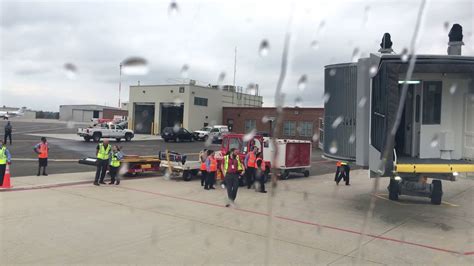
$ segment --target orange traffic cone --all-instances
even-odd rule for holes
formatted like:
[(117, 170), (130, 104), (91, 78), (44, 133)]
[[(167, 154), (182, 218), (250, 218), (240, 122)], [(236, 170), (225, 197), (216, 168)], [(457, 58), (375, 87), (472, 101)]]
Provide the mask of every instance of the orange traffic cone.
[(9, 166), (7, 163), (6, 169), (3, 180), (3, 183), (1, 187), (0, 185), (0, 188), (12, 188), (12, 186), (10, 182), (10, 171)]

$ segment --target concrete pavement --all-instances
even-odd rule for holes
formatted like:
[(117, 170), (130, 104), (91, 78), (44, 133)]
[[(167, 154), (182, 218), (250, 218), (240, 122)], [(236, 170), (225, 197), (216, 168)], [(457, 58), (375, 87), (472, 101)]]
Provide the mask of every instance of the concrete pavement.
[[(461, 178), (456, 182), (444, 182), (444, 204), (437, 206), (431, 205), (428, 199), (402, 196), (399, 202), (388, 201), (384, 196), (389, 179), (381, 179), (378, 188), (374, 191), (374, 180), (368, 179), (366, 170), (351, 171), (352, 186), (335, 186), (332, 174), (293, 179), (279, 182), (274, 194), (263, 194), (241, 188), (237, 198), (237, 208), (225, 208), (225, 190), (204, 191), (198, 181), (186, 182), (176, 180), (166, 181), (162, 177), (124, 180), (120, 186), (106, 185), (98, 187), (87, 184), (0, 193), (1, 256), (3, 264), (30, 263), (145, 264), (264, 264), (350, 264), (474, 264), (474, 247), (473, 238), (474, 210), (472, 206), (474, 191), (474, 180)], [(375, 203), (372, 218), (366, 219), (371, 200)], [(77, 180), (90, 176), (90, 174), (70, 174)], [(25, 183), (29, 182), (36, 177), (24, 177)], [(59, 180), (66, 177), (47, 176)], [(372, 191), (379, 196), (373, 198)]]

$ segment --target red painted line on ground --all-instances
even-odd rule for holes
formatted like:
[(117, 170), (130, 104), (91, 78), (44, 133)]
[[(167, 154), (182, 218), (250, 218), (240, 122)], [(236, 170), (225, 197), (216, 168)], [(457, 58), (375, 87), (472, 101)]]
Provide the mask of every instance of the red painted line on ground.
[[(320, 224), (312, 222), (295, 219), (282, 216), (273, 216), (277, 219), (298, 223), (303, 224), (325, 228), (337, 231), (349, 233), (359, 235), (364, 235), (376, 239), (419, 247), (433, 250), (443, 252), (459, 255), (474, 255), (474, 251), (470, 252), (461, 252), (437, 247), (433, 246), (416, 243), (378, 235), (370, 234), (363, 234), (362, 232), (344, 228), (327, 225)], [(197, 203), (210, 206), (222, 208), (227, 208), (220, 204), (212, 203), (204, 201), (190, 199), (161, 193), (138, 189), (126, 187), (120, 187), (125, 189), (149, 194), (171, 198), (191, 202)], [(262, 216), (269, 216), (269, 214), (262, 212), (249, 210), (245, 209), (235, 208), (232, 210), (243, 212), (255, 214)]]

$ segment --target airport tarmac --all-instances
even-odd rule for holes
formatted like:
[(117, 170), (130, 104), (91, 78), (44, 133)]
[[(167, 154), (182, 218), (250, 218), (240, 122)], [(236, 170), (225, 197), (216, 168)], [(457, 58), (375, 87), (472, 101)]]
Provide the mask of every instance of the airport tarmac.
[[(37, 155), (32, 151), (35, 144), (39, 143), (41, 136), (47, 137), (50, 148), (48, 172), (53, 173), (85, 172), (93, 170), (93, 167), (78, 164), (78, 160), (90, 156), (94, 157), (96, 149), (97, 143), (92, 142), (86, 142), (81, 138), (75, 134), (78, 127), (86, 126), (87, 124), (68, 123), (55, 121), (48, 123), (48, 121), (30, 121), (12, 120), (13, 130), (13, 145), (6, 145), (13, 157), (11, 168), (12, 177), (33, 175), (37, 170)], [(189, 159), (197, 159), (197, 153), (204, 148), (218, 150), (221, 146), (218, 144), (213, 144), (207, 147), (204, 142), (186, 142), (176, 143), (170, 142), (166, 143), (158, 136), (142, 135), (139, 135), (130, 142), (123, 142), (118, 143), (122, 148), (122, 152), (129, 155), (157, 155), (160, 150), (163, 151), (168, 150), (186, 154), (190, 154)], [(333, 172), (335, 167), (333, 163), (329, 163), (321, 158), (321, 151), (318, 149), (313, 149), (312, 160), (311, 174), (320, 174)], [(0, 130), (2, 130), (7, 121), (0, 121)], [(116, 144), (115, 139), (110, 142)]]
[[(1, 241), (0, 256), (5, 264), (27, 263), (32, 264), (184, 264), (189, 265), (226, 264), (304, 264), (309, 265), (368, 264), (405, 264), (470, 265), (474, 264), (474, 210), (472, 206), (474, 191), (474, 179), (461, 178), (456, 182), (444, 182), (444, 203), (439, 206), (431, 205), (428, 198), (417, 198), (402, 196), (398, 202), (389, 201), (386, 196), (387, 179), (379, 179), (378, 189), (374, 190), (374, 179), (369, 179), (365, 169), (351, 172), (352, 186), (336, 186), (330, 174), (280, 181), (272, 193), (263, 194), (244, 188), (239, 189), (235, 208), (225, 208), (226, 194), (222, 188), (211, 191), (203, 190), (198, 181), (166, 180), (162, 177), (124, 180), (119, 186), (111, 185), (94, 186), (90, 183), (78, 182), (69, 185), (47, 186), (50, 181), (87, 180), (90, 172), (48, 176), (40, 179), (34, 176), (18, 177), (18, 185), (33, 184), (46, 186), (23, 190), (0, 193), (1, 210), (0, 215)], [(374, 205), (373, 212), (368, 213), (372, 200)]]

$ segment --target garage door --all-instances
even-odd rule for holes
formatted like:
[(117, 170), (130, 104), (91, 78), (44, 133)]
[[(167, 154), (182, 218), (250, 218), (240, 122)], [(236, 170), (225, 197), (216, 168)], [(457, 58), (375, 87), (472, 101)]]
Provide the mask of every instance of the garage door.
[(95, 111), (88, 111), (84, 110), (83, 113), (83, 120), (81, 120), (85, 122), (89, 122), (91, 121), (93, 117), (93, 112)]
[(83, 111), (81, 110), (72, 110), (72, 120), (77, 122), (81, 122), (83, 118)]

